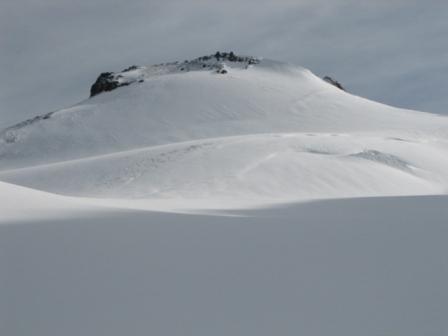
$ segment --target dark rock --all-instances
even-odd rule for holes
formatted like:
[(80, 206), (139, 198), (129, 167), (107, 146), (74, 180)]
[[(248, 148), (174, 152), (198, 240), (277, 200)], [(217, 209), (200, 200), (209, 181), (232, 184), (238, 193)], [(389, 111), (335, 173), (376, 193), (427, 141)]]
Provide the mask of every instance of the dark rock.
[(346, 91), (345, 89), (339, 82), (328, 76), (324, 76), (326, 77), (323, 77), (323, 80), (336, 87), (344, 91)]
[(92, 97), (102, 92), (109, 91), (111, 91), (115, 89), (120, 86), (119, 82), (115, 79), (114, 74), (110, 72), (105, 72), (100, 74), (95, 83), (91, 86), (90, 93), (90, 97)]
[(131, 66), (123, 70), (122, 72), (127, 72), (135, 70), (139, 69), (138, 68), (138, 66), (134, 65)]
[[(213, 55), (208, 57), (213, 57), (218, 61), (222, 61), (220, 60), (226, 61), (226, 60), (230, 62), (245, 62), (250, 65), (260, 63), (260, 60), (256, 58), (252, 57), (240, 56), (235, 55), (234, 51), (228, 52), (222, 52), (218, 51)], [(200, 61), (206, 58), (207, 56), (206, 56), (198, 58), (199, 62)]]
[(233, 52), (230, 52), (228, 58), (228, 60), (232, 62), (236, 62), (238, 59)]

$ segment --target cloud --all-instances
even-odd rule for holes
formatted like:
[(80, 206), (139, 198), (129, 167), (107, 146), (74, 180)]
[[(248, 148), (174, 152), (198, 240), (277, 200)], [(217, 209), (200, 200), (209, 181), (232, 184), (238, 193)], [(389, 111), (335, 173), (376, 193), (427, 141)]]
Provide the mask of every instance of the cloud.
[(394, 1), (309, 0), (305, 1), (188, 1), (100, 0), (82, 1), (60, 0), (5, 0), (0, 3), (0, 31), (5, 32), (0, 35), (0, 127), (19, 121), (25, 118), (72, 104), (87, 97), (90, 84), (101, 71), (118, 70), (131, 64), (149, 64), (172, 60), (182, 60), (221, 50), (229, 50), (292, 62), (305, 66), (320, 75), (328, 74), (334, 76), (354, 93), (395, 105), (443, 113), (448, 102), (443, 87), (447, 87), (448, 81), (443, 74), (448, 68), (448, 46), (445, 41), (448, 31), (445, 15), (448, 5), (443, 1), (398, 0)]

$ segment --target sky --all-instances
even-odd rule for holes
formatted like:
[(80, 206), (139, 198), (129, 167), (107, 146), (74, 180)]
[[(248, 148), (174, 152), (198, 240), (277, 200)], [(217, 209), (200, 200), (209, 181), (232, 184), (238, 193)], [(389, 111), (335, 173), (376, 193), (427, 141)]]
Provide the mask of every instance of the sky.
[(448, 44), (446, 40), (448, 33), (448, 2), (437, 0), (356, 0), (279, 0), (199, 1), (177, 0), (168, 1), (150, 0), (0, 0), (0, 129), (36, 115), (69, 106), (87, 98), (91, 84), (102, 71), (118, 71), (130, 65), (148, 65), (162, 62), (188, 59), (213, 53), (218, 50), (263, 57), (294, 63), (308, 68), (319, 76), (329, 75), (340, 81), (351, 93), (396, 106), (443, 114), (448, 114), (446, 89), (448, 85)]

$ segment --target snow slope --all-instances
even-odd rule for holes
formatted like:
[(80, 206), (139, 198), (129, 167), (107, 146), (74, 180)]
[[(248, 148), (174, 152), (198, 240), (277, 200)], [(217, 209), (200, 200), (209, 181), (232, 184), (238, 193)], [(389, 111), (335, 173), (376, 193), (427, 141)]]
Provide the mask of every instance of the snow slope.
[(448, 334), (447, 194), (448, 186), (448, 118), (394, 108), (349, 95), (299, 67), (267, 60), (229, 62), (210, 58), (186, 62), (134, 68), (110, 76), (124, 86), (99, 94), (75, 106), (43, 115), (0, 131), (0, 335), (106, 335), (111, 336), (134, 335), (310, 335), (376, 336), (380, 335), (435, 336)]
[(311, 202), (260, 210), (232, 212), (233, 216), (205, 216), (118, 210), (94, 214), (84, 210), (74, 216), (28, 221), (9, 221), (15, 225), (0, 225), (0, 334), (20, 336), (131, 335), (166, 335), (229, 336), (316, 335), (373, 336), (383, 335), (430, 336), (446, 335), (448, 308), (448, 255), (447, 196), (351, 199)]
[(2, 180), (56, 193), (78, 196), (166, 199), (171, 198), (194, 199), (217, 198), (227, 200), (237, 197), (241, 199), (255, 199), (274, 202), (304, 199), (387, 195), (440, 194), (448, 189), (448, 158), (445, 148), (438, 144), (428, 144), (400, 139), (382, 138), (355, 135), (283, 133), (218, 138), (152, 147), (84, 159), (9, 171), (0, 174)]
[(2, 168), (26, 166), (102, 154), (136, 148), (205, 138), (259, 133), (300, 132), (373, 132), (387, 134), (391, 132), (409, 134), (415, 137), (429, 132), (433, 136), (447, 136), (447, 118), (423, 113), (401, 110), (389, 107), (350, 95), (321, 80), (307, 70), (291, 65), (268, 61), (263, 61), (246, 69), (233, 68), (225, 76), (212, 71), (203, 70), (155, 74), (149, 70), (145, 82), (123, 87), (108, 93), (103, 93), (75, 106), (55, 112), (47, 118), (10, 128), (2, 132), (0, 152)]
[(40, 191), (7, 183), (0, 182), (0, 225), (9, 223), (18, 222), (46, 220), (53, 220), (59, 218), (67, 218), (79, 216), (80, 213), (87, 213), (92, 214), (107, 210), (106, 206), (103, 210), (100, 206), (92, 205), (91, 202), (77, 198), (71, 198)]
[(233, 62), (200, 58), (189, 62), (164, 64), (150, 67), (139, 67), (113, 75), (127, 85), (93, 97), (75, 106), (29, 120), (0, 132), (0, 180), (43, 190), (67, 195), (109, 198), (189, 199), (236, 199), (269, 202), (327, 198), (392, 195), (443, 194), (448, 188), (448, 118), (420, 112), (397, 109), (351, 95), (325, 82), (303, 68), (270, 60)]

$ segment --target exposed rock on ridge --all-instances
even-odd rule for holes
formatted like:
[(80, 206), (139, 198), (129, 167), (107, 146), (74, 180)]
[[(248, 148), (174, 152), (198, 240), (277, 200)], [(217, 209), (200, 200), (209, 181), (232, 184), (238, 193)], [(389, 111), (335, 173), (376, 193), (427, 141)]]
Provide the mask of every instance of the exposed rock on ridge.
[(134, 65), (118, 73), (110, 72), (101, 73), (95, 82), (91, 87), (90, 92), (90, 98), (104, 92), (112, 91), (119, 87), (126, 86), (136, 82), (142, 82), (146, 79), (144, 78), (155, 74), (183, 72), (204, 70), (213, 71), (219, 74), (224, 74), (228, 73), (227, 64), (231, 67), (237, 67), (246, 69), (250, 66), (260, 63), (260, 59), (249, 56), (242, 56), (236, 55), (232, 52), (218, 52), (212, 55), (199, 57), (192, 60), (186, 60), (182, 62), (178, 62), (164, 63), (148, 67), (141, 67)]
[(336, 87), (344, 91), (346, 91), (344, 87), (343, 87), (341, 83), (334, 79), (328, 76), (324, 76), (326, 77), (323, 77), (323, 80)]

